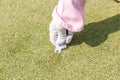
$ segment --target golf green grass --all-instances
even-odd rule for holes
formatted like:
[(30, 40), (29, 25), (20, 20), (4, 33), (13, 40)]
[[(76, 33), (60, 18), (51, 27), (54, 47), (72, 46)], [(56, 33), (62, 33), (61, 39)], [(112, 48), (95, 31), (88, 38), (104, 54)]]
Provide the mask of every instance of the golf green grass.
[(51, 14), (54, 7), (57, 3), (57, 0), (0, 0), (0, 80), (120, 80), (120, 3), (118, 3), (113, 0), (87, 0), (85, 8), (85, 24), (84, 29), (82, 32), (76, 33), (75, 34), (71, 43), (68, 47), (67, 49), (63, 50), (61, 54), (55, 54), (54, 51), (54, 46), (50, 43), (49, 38), (49, 27), (48, 27), (52, 18), (51, 19)]

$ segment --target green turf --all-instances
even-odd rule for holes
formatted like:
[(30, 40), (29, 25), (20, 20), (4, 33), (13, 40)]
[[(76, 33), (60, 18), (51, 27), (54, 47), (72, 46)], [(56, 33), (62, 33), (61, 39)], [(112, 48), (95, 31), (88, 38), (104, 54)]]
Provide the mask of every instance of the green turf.
[(50, 43), (49, 38), (49, 31), (48, 27), (51, 20), (51, 14), (53, 9), (57, 2), (57, 0), (0, 0), (0, 80), (120, 80), (120, 3), (118, 3), (113, 0), (87, 0), (87, 2), (85, 8), (85, 27), (83, 31), (75, 34), (73, 39), (69, 47), (60, 54), (55, 54), (54, 51), (54, 46)]

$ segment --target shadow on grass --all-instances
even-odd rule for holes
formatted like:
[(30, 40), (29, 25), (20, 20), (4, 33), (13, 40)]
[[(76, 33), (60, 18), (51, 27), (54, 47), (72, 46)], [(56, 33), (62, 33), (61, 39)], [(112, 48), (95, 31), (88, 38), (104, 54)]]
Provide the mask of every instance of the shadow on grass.
[(85, 27), (83, 31), (79, 33), (77, 33), (75, 34), (73, 39), (70, 45), (78, 45), (84, 42), (89, 45), (89, 46), (94, 47), (98, 46), (102, 43), (107, 39), (108, 35), (112, 33), (120, 30), (120, 14), (116, 15), (107, 19), (103, 20), (99, 22), (96, 22), (85, 25)]

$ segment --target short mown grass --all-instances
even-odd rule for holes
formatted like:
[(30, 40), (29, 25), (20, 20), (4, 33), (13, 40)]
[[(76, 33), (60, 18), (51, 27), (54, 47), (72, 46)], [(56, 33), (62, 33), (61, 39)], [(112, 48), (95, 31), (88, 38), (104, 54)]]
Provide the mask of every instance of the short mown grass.
[(71, 43), (67, 49), (63, 50), (61, 54), (55, 54), (54, 51), (54, 46), (50, 43), (49, 38), (49, 29), (48, 27), (51, 20), (51, 14), (54, 7), (57, 3), (57, 1), (55, 0), (0, 0), (0, 80), (120, 80), (120, 3), (118, 3), (113, 0), (87, 0), (87, 2), (85, 8), (85, 26), (83, 31), (75, 34), (73, 39)]

